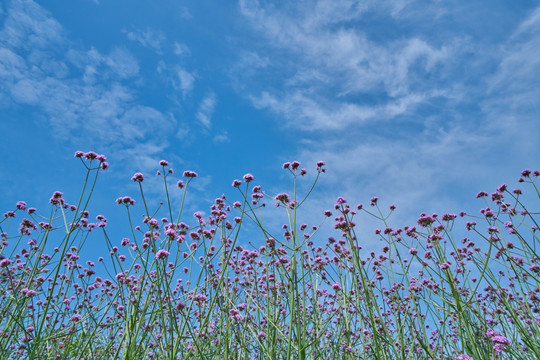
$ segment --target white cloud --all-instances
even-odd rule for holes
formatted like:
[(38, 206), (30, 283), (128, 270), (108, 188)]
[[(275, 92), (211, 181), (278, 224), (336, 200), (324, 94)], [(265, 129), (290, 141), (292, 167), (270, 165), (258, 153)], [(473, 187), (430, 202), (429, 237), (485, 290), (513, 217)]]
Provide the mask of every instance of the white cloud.
[(191, 54), (190, 50), (188, 46), (184, 44), (176, 42), (174, 42), (173, 51), (176, 55), (181, 56), (187, 56)]
[(214, 112), (216, 104), (217, 99), (215, 93), (210, 93), (200, 103), (198, 111), (196, 115), (197, 118), (205, 128), (209, 129), (211, 126), (211, 118)]
[(10, 1), (7, 7), (7, 13), (3, 28), (0, 32), (0, 38), (3, 44), (8, 46), (27, 50), (46, 49), (63, 42), (61, 25), (37, 4), (30, 0)]
[(182, 68), (178, 68), (176, 73), (178, 78), (179, 83), (175, 85), (178, 88), (182, 91), (182, 94), (184, 97), (193, 90), (195, 79), (194, 75)]
[(9, 106), (14, 103), (32, 106), (45, 116), (54, 136), (80, 146), (99, 148), (124, 158), (129, 162), (138, 162), (137, 157), (125, 155), (135, 142), (145, 144), (144, 149), (138, 156), (155, 157), (168, 145), (167, 138), (162, 134), (176, 131), (175, 119), (153, 108), (136, 103), (136, 93), (131, 82), (138, 78), (139, 67), (136, 58), (124, 48), (113, 48), (109, 54), (103, 54), (93, 48), (82, 50), (74, 46), (64, 36), (60, 24), (38, 5), (31, 1), (12, 1), (7, 5), (3, 26), (0, 30), (0, 102), (0, 106)]
[(137, 61), (131, 53), (125, 49), (120, 48), (116, 48), (111, 51), (108, 57), (104, 57), (104, 62), (109, 66), (113, 73), (117, 75), (123, 79), (132, 77), (138, 74), (139, 68)]
[[(540, 70), (540, 10), (533, 11), (499, 49), (476, 41), (473, 35), (447, 28), (442, 35), (415, 26), (413, 31), (401, 31), (413, 22), (432, 22), (447, 12), (443, 4), (420, 5), (411, 1), (394, 2), (333, 0), (305, 1), (268, 5), (264, 2), (240, 0), (240, 10), (260, 36), (256, 47), (250, 42), (244, 52), (253, 58), (270, 59), (265, 67), (250, 67), (243, 54), (233, 74), (238, 89), (250, 99), (255, 107), (273, 110), (280, 125), (299, 128), (302, 140), (297, 159), (310, 159), (304, 163), (325, 160), (330, 170), (323, 181), (334, 190), (320, 194), (321, 203), (342, 194), (356, 201), (368, 201), (371, 196), (380, 195), (409, 209), (409, 216), (421, 211), (457, 210), (464, 198), (482, 189), (489, 182), (506, 180), (502, 175), (513, 174), (532, 163), (538, 155), (535, 138), (540, 137), (538, 105)], [(371, 29), (370, 21), (379, 15), (386, 20)], [(499, 59), (501, 63), (492, 77), (488, 72)], [(460, 199), (456, 197), (456, 187), (462, 192)], [(388, 36), (382, 26), (389, 27)], [(501, 174), (497, 180), (493, 174)]]
[(159, 51), (161, 48), (162, 44), (165, 40), (165, 35), (162, 31), (156, 30), (149, 28), (145, 30), (128, 31), (124, 29), (123, 31), (126, 35), (128, 39), (139, 42), (142, 45), (146, 47), (152, 48)]
[(222, 143), (229, 142), (230, 140), (227, 131), (224, 131), (220, 133), (215, 135), (213, 138), (213, 142), (217, 144), (218, 143)]
[[(274, 71), (278, 78), (283, 78), (283, 87), (260, 89), (260, 94), (248, 94), (256, 106), (269, 108), (286, 118), (291, 126), (297, 126), (306, 129), (312, 126), (316, 129), (338, 130), (351, 123), (380, 120), (381, 115), (387, 119), (408, 111), (413, 105), (427, 102), (434, 96), (445, 95), (435, 85), (421, 81), (429, 74), (437, 71), (437, 66), (451, 58), (455, 51), (456, 43), (436, 47), (417, 37), (404, 37), (385, 43), (376, 43), (358, 26), (350, 26), (349, 22), (361, 22), (363, 14), (374, 4), (368, 2), (342, 1), (318, 1), (315, 6), (309, 2), (282, 7), (264, 7), (257, 2), (240, 0), (241, 11), (264, 36), (270, 49), (258, 50), (264, 53), (281, 55), (271, 55), (270, 68), (261, 70), (250, 66), (249, 60), (264, 58), (253, 51), (245, 51), (250, 57), (242, 56), (235, 74), (248, 82), (261, 76), (264, 71)], [(357, 99), (363, 95), (375, 92), (387, 97), (386, 104), (361, 103)], [(347, 97), (355, 97), (354, 101), (348, 100)], [(279, 67), (288, 67), (285, 72)], [(252, 83), (253, 87), (257, 88), (257, 83)]]

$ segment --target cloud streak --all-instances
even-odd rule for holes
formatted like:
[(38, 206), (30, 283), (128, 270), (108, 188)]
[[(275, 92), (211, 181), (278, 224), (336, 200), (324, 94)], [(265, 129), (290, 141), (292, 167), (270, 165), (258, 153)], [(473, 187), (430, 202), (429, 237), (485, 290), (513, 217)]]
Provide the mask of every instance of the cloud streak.
[[(273, 57), (273, 62), (293, 68), (285, 74), (276, 73), (284, 80), (284, 87), (261, 89), (260, 93), (251, 93), (250, 97), (256, 106), (268, 108), (283, 116), (293, 124), (305, 129), (312, 127), (316, 129), (341, 130), (353, 123), (363, 123), (368, 120), (377, 121), (406, 113), (416, 105), (427, 102), (434, 97), (444, 96), (444, 91), (425, 81), (428, 76), (438, 77), (439, 65), (456, 54), (455, 43), (435, 46), (417, 37), (394, 39), (386, 43), (379, 43), (369, 39), (369, 34), (356, 27), (345, 26), (345, 22), (359, 22), (371, 5), (367, 2), (363, 5), (357, 2), (343, 1), (319, 1), (314, 8), (304, 1), (297, 7), (281, 9), (264, 7), (253, 1), (240, 1), (241, 11), (266, 38), (268, 44), (278, 55)], [(380, 94), (384, 102), (374, 105), (372, 93)], [(287, 57), (293, 57), (295, 61), (287, 62)]]
[[(459, 31), (435, 33), (417, 27), (412, 31), (392, 32), (396, 29), (408, 29), (405, 24), (431, 21), (438, 17), (450, 22), (465, 18), (461, 13), (467, 9), (445, 9), (444, 4), (424, 6), (412, 1), (402, 3), (336, 0), (303, 1), (292, 4), (270, 6), (258, 1), (240, 0), (240, 11), (261, 36), (261, 45), (246, 48), (238, 64), (239, 69), (232, 75), (244, 83), (240, 87), (256, 108), (273, 111), (281, 125), (301, 130), (302, 137), (296, 157), (312, 163), (323, 158), (331, 169), (327, 185), (339, 186), (339, 193), (356, 199), (379, 195), (408, 207), (408, 213), (458, 207), (454, 195), (457, 188), (474, 193), (489, 174), (514, 174), (535, 160), (534, 138), (540, 136), (535, 100), (540, 96), (537, 85), (540, 72), (540, 10), (536, 10), (515, 26), (515, 30), (499, 43), (485, 44), (473, 36)], [(387, 31), (382, 31), (380, 26), (371, 31), (370, 22), (385, 16)], [(266, 66), (250, 67), (246, 59), (268, 59)], [(520, 159), (512, 163), (499, 161), (512, 158)], [(475, 24), (452, 24), (472, 28)], [(501, 146), (508, 143), (517, 144), (512, 148)], [(318, 195), (320, 200), (332, 192)]]
[(196, 115), (196, 117), (200, 122), (206, 129), (210, 129), (212, 122), (211, 118), (215, 110), (217, 99), (215, 94), (213, 92), (204, 97), (199, 106), (199, 109)]

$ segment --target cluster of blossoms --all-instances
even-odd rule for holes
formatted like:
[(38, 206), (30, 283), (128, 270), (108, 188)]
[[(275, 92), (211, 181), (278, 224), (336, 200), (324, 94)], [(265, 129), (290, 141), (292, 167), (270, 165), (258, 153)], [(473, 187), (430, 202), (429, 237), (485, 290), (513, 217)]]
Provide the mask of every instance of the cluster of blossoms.
[[(306, 350), (305, 358), (388, 358), (463, 360), (480, 358), (501, 359), (517, 355), (529, 360), (538, 358), (538, 335), (540, 300), (536, 274), (540, 272), (540, 259), (534, 251), (538, 244), (537, 223), (521, 204), (522, 197), (511, 205), (506, 198), (522, 196), (520, 189), (510, 191), (505, 183), (494, 193), (480, 196), (486, 202), (492, 201), (476, 220), (489, 222), (486, 228), (467, 221), (468, 236), (479, 233), (478, 246), (468, 238), (446, 245), (453, 240), (450, 230), (460, 222), (455, 213), (421, 215), (413, 226), (394, 227), (382, 214), (380, 198), (372, 197), (368, 207), (352, 207), (344, 197), (338, 197), (332, 211), (324, 210), (321, 224), (333, 216), (333, 236), (320, 240), (313, 236), (321, 226), (303, 224), (296, 203), (297, 193), (267, 196), (249, 173), (233, 182), (233, 186), (246, 185), (241, 201), (231, 201), (224, 195), (215, 199), (209, 213), (197, 211), (183, 221), (195, 223), (191, 226), (172, 216), (171, 202), (152, 213), (145, 208), (141, 225), (131, 229), (132, 238), (120, 238), (116, 247), (106, 239), (114, 270), (100, 257), (97, 265), (105, 267), (107, 276), (96, 276), (96, 262), (81, 260), (79, 245), (67, 242), (49, 254), (40, 251), (40, 238), (29, 238), (11, 258), (0, 257), (0, 304), (8, 316), (0, 319), (0, 348), (12, 358), (35, 358), (37, 354), (55, 354), (59, 358), (71, 358), (74, 354), (86, 358), (137, 358), (284, 358), (296, 349)], [(258, 245), (253, 238), (243, 241), (237, 225), (248, 219), (260, 224), (257, 212), (248, 212), (250, 202), (257, 205), (264, 196), (274, 199), (290, 216), (277, 232), (264, 228)], [(25, 202), (18, 202), (15, 211), (8, 212), (2, 221), (11, 222), (19, 210), (29, 212), (20, 224), (18, 239), (35, 233), (53, 235), (40, 229)], [(359, 212), (372, 214), (371, 207), (375, 207), (385, 224), (380, 229), (357, 236), (360, 227), (352, 220)], [(97, 215), (95, 224), (88, 223), (89, 213), (83, 209), (77, 225), (82, 228), (105, 227), (108, 220), (102, 215)], [(298, 161), (283, 164), (295, 177), (307, 174)], [(174, 173), (166, 160), (160, 160), (163, 178)], [(50, 200), (56, 206), (68, 206), (59, 191)], [(105, 159), (92, 152), (78, 156), (91, 162)], [(125, 196), (115, 200), (128, 207), (136, 205), (133, 198)], [(0, 251), (4, 251), (11, 236), (1, 232)], [(145, 179), (142, 173), (135, 173), (131, 179), (140, 184)], [(187, 170), (183, 175), (187, 183), (198, 174)], [(55, 231), (53, 218), (40, 226)], [(522, 178), (527, 182), (535, 171), (522, 171)], [(470, 324), (473, 330), (472, 338), (462, 329)], [(324, 162), (317, 162), (317, 172), (324, 172)], [(11, 322), (10, 313), (24, 314)], [(483, 251), (483, 244), (494, 250), (492, 254)], [(442, 325), (443, 331), (430, 329), (432, 325)], [(480, 278), (468, 276), (482, 271)], [(390, 214), (397, 207), (389, 205)]]
[(80, 151), (76, 151), (74, 155), (76, 158), (80, 158), (82, 160), (83, 158), (89, 161), (90, 163), (95, 160), (99, 161), (99, 166), (102, 170), (106, 170), (109, 168), (109, 164), (107, 163), (107, 159), (104, 155), (100, 155), (92, 151), (84, 153), (85, 152)]

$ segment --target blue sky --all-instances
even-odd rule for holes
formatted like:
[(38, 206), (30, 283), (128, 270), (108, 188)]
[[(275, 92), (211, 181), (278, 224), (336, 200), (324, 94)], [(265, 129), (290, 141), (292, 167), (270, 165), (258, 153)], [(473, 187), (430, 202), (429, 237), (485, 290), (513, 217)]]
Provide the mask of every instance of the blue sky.
[(120, 195), (137, 195), (137, 188), (130, 178), (137, 171), (149, 175), (145, 191), (157, 202), (164, 196), (154, 175), (159, 159), (169, 160), (178, 177), (185, 169), (198, 172), (188, 199), (188, 211), (207, 210), (213, 199), (224, 193), (236, 197), (230, 182), (250, 171), (269, 194), (291, 191), (291, 178), (280, 167), (286, 161), (298, 160), (314, 175), (315, 161), (324, 160), (328, 168), (306, 208), (306, 217), (316, 224), (324, 209), (331, 207), (339, 194), (353, 203), (368, 203), (371, 196), (378, 195), (383, 205), (397, 204), (396, 222), (413, 222), (420, 212), (475, 211), (484, 205), (473, 198), (479, 190), (491, 191), (505, 181), (513, 185), (523, 168), (540, 168), (540, 9), (535, 1), (360, 1), (338, 0), (302, 1), (88, 1), (48, 1), (8, 0), (0, 2), (0, 123), (2, 127), (0, 178), (2, 212), (13, 209), (19, 199), (46, 212), (48, 199), (55, 190), (63, 191), (68, 202), (75, 203), (85, 170), (73, 156), (75, 150), (92, 151), (107, 155), (111, 168), (101, 176), (91, 208), (111, 219), (109, 227), (125, 227), (125, 216), (113, 201)]

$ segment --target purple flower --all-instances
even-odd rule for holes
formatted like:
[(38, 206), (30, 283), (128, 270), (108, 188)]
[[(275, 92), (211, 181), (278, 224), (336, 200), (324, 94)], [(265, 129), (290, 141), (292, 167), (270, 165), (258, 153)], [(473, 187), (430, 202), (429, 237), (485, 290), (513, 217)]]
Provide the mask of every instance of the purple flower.
[(63, 194), (62, 192), (56, 191), (51, 198), (49, 202), (54, 205), (63, 205), (64, 203), (64, 199), (62, 198)]
[(80, 151), (76, 151), (74, 155), (74, 157), (81, 158), (84, 156), (84, 152)]
[(193, 300), (196, 302), (200, 303), (205, 302), (207, 301), (207, 297), (203, 294), (197, 294), (193, 296)]
[(457, 355), (459, 356), (455, 359), (458, 360), (472, 360), (474, 359), (470, 356), (465, 354), (460, 354), (462, 355)]
[(163, 166), (167, 166), (170, 164), (165, 160), (161, 160), (159, 163), (159, 165)]
[(27, 206), (26, 202), (22, 201), (18, 201), (16, 205), (17, 209), (22, 210), (26, 210), (26, 204)]
[(119, 204), (123, 204), (126, 206), (133, 205), (135, 204), (135, 200), (128, 196), (123, 196), (125, 197), (120, 197), (116, 199), (116, 203)]
[(280, 201), (284, 203), (290, 202), (289, 195), (285, 193), (281, 193), (275, 196), (275, 200)]
[(299, 165), (300, 167), (300, 162), (296, 161), (293, 161), (290, 165), (292, 170), (294, 170), (298, 169)]
[(184, 171), (183, 176), (189, 178), (194, 178), (198, 176), (199, 175), (195, 172), (187, 170), (188, 171)]
[(92, 160), (97, 159), (98, 155), (98, 154), (92, 151), (85, 153), (84, 155), (87, 160)]
[(133, 175), (131, 179), (136, 182), (137, 182), (141, 183), (140, 182), (144, 181), (144, 176), (143, 174), (138, 172)]
[(244, 181), (247, 183), (248, 183), (254, 180), (254, 179), (253, 175), (248, 173), (243, 176)]
[(163, 249), (161, 249), (157, 251), (156, 255), (156, 259), (164, 259), (168, 257), (170, 253), (167, 251)]
[(479, 198), (488, 196), (488, 193), (483, 191), (479, 192), (476, 196), (476, 198)]
[(10, 265), (11, 263), (12, 265), (12, 260), (5, 258), (0, 261), (0, 268), (4, 268)]
[(446, 270), (446, 269), (450, 268), (450, 263), (446, 262), (444, 262), (444, 263), (440, 265), (440, 269), (442, 270)]
[(453, 220), (458, 216), (455, 214), (450, 214), (446, 213), (448, 214), (444, 214), (442, 218), (443, 221), (449, 221)]

